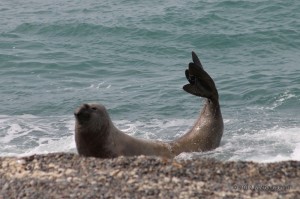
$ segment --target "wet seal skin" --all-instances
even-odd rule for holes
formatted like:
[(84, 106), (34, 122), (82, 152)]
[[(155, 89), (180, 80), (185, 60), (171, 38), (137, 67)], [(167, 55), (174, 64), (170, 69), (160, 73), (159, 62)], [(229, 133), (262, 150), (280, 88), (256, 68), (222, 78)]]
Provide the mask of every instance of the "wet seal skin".
[(170, 142), (165, 142), (154, 140), (139, 139), (128, 135), (115, 127), (105, 107), (100, 104), (84, 104), (77, 108), (74, 113), (76, 121), (75, 126), (75, 140), (78, 153), (83, 156), (105, 158), (113, 158), (119, 156), (135, 156), (139, 155), (160, 156), (170, 158), (174, 157), (183, 152), (198, 152), (212, 150), (219, 146), (223, 132), (223, 121), (219, 103), (219, 97), (217, 89), (213, 80), (204, 69), (199, 59), (193, 51), (192, 56), (193, 62), (189, 63), (188, 69), (184, 72), (189, 83), (182, 87), (187, 92), (193, 95), (206, 98), (201, 112), (194, 125), (189, 131), (179, 138)]

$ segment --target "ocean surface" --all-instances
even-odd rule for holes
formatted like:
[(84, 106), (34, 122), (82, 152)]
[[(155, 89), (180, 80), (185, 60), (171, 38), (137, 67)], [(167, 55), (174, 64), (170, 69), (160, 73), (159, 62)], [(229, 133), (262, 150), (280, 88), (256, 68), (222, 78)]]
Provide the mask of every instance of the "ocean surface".
[(300, 160), (300, 0), (283, 1), (275, 0), (204, 0), (200, 1), (162, 0), (145, 1), (131, 0), (106, 0), (66, 1), (54, 0), (42, 1), (38, 0), (18, 1), (0, 1), (0, 156), (20, 156), (56, 152), (76, 152), (74, 137), (74, 110), (83, 103), (92, 102), (102, 103), (106, 106), (116, 126), (131, 135), (136, 137), (169, 141), (181, 136), (192, 127), (203, 105), (203, 99), (184, 92), (181, 87), (187, 83), (184, 72), (191, 60), (191, 51), (196, 51), (205, 69), (214, 79), (219, 90), (221, 107), (225, 125), (221, 146), (213, 151), (202, 153), (182, 153), (177, 158), (185, 159), (203, 157), (212, 157), (222, 160), (240, 160), (260, 162), (270, 162), (288, 160)]

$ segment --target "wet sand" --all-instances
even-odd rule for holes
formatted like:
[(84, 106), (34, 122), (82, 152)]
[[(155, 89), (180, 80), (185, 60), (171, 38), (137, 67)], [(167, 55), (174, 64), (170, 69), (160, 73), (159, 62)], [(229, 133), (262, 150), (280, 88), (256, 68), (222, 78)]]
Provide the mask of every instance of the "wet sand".
[(107, 159), (85, 158), (75, 154), (55, 153), (54, 154), (36, 155), (25, 157), (0, 157), (0, 198), (122, 198), (296, 198), (300, 197), (300, 161), (286, 161), (268, 164), (237, 161), (239, 162), (224, 162), (213, 159), (181, 160), (170, 160), (157, 157), (147, 157), (143, 156), (135, 157), (121, 157), (113, 159)]

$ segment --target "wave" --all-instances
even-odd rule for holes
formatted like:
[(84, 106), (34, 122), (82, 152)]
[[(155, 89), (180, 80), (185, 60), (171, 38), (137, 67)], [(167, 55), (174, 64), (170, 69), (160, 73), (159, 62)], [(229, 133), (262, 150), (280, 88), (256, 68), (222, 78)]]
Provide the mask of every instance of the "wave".
[(71, 151), (75, 146), (73, 142), (70, 142), (71, 137), (73, 137), (74, 122), (67, 117), (58, 116), (43, 117), (32, 115), (9, 116), (5, 115), (0, 115), (0, 156), (23, 155), (27, 155), (37, 153), (47, 153), (52, 152)]
[(268, 129), (251, 132), (247, 132), (242, 134), (237, 132), (225, 132), (225, 133), (221, 142), (221, 146), (216, 149), (212, 151), (201, 153), (183, 153), (175, 158), (182, 159), (191, 159), (204, 157), (215, 158), (220, 160), (229, 161), (249, 161), (265, 163), (270, 162), (274, 162), (290, 160), (300, 161), (300, 127), (281, 127), (275, 126), (275, 127)]
[[(74, 120), (68, 116), (48, 116), (22, 115), (16, 116), (0, 115), (0, 155), (3, 156), (13, 156), (11, 155), (21, 156), (34, 154), (58, 152), (72, 152), (76, 151), (74, 137)], [(162, 120), (155, 119), (147, 122), (121, 120), (115, 121), (116, 126), (125, 132), (133, 136), (149, 139), (169, 140), (184, 133), (188, 124), (192, 122), (191, 120), (174, 119), (169, 121), (167, 120), (162, 121)]]
[[(74, 138), (74, 120), (66, 116), (56, 117), (41, 117), (32, 115), (12, 116), (0, 115), (0, 156), (21, 156), (35, 154), (58, 152), (76, 152), (76, 148)], [(300, 137), (299, 135), (300, 127), (285, 127), (275, 126), (270, 128), (251, 131), (244, 129), (235, 130), (229, 129), (225, 129), (220, 147), (212, 151), (200, 153), (183, 153), (175, 158), (182, 159), (187, 159), (205, 157), (218, 158), (216, 159), (235, 161), (239, 160), (261, 162), (272, 162), (288, 160), (300, 160)], [(184, 134), (193, 124), (194, 120), (188, 119), (152, 119), (147, 121), (134, 121), (122, 120), (114, 121), (117, 127), (130, 135), (141, 138), (168, 141), (172, 140)], [(235, 125), (236, 120), (224, 119), (225, 126)]]

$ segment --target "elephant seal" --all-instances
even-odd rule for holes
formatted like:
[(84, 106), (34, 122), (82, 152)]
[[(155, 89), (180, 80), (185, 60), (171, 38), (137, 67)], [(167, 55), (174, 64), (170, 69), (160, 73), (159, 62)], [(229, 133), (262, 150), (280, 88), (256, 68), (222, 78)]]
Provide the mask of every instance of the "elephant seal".
[(130, 136), (116, 128), (111, 120), (106, 108), (100, 104), (84, 104), (75, 110), (74, 114), (76, 119), (75, 128), (75, 140), (78, 153), (83, 156), (88, 156), (103, 158), (113, 158), (119, 156), (134, 156), (139, 155), (160, 156), (170, 158), (174, 157), (183, 152), (197, 152), (211, 150), (219, 146), (223, 131), (223, 121), (220, 108), (218, 92), (212, 78), (205, 72), (199, 59), (196, 54), (192, 52), (193, 61), (185, 72), (186, 77), (190, 83), (182, 88), (187, 92), (197, 96), (206, 98), (205, 104), (199, 117), (192, 128), (185, 134), (174, 141), (166, 142), (151, 140), (140, 139)]

